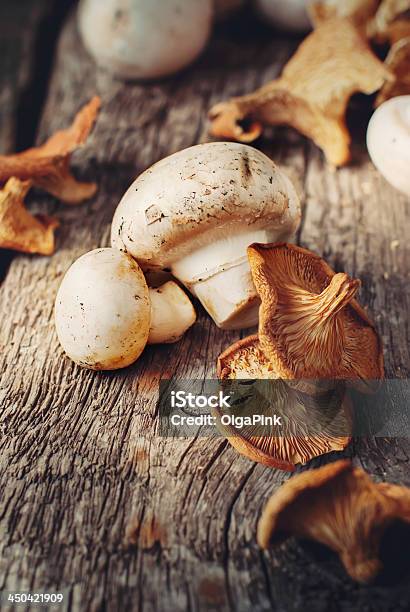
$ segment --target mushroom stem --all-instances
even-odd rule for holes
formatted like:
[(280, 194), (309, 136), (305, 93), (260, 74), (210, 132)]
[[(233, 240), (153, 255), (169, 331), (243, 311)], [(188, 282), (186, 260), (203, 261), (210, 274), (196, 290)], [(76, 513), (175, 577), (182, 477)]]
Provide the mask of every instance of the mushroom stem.
[(329, 318), (335, 315), (352, 301), (361, 284), (358, 279), (351, 279), (346, 273), (337, 273), (332, 279), (329, 285), (319, 296), (319, 303), (318, 314), (321, 314), (324, 318)]
[(155, 289), (150, 288), (149, 292), (151, 304), (151, 325), (148, 340), (148, 344), (152, 344), (173, 343), (178, 341), (183, 335), (196, 321), (196, 314), (193, 305), (183, 290), (173, 281), (169, 281), (160, 287)]
[(259, 230), (243, 231), (238, 227), (225, 229), (224, 233), (217, 241), (198, 248), (193, 252), (173, 264), (172, 269), (174, 276), (182, 282), (192, 294), (196, 296), (213, 319), (218, 327), (225, 329), (244, 329), (257, 325), (259, 312), (260, 301), (253, 283), (249, 262), (246, 253), (246, 248), (256, 240), (266, 243), (271, 242), (277, 242), (283, 239), (283, 234), (280, 229), (275, 231)]

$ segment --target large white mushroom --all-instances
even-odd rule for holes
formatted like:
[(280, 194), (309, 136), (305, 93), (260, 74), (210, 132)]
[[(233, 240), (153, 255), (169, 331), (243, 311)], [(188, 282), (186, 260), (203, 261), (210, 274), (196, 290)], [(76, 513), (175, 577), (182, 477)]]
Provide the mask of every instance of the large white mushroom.
[(311, 28), (311, 22), (308, 13), (308, 7), (311, 0), (254, 0), (256, 10), (268, 21), (277, 28), (289, 31), (300, 32), (308, 32)]
[(397, 189), (410, 197), (410, 95), (393, 98), (383, 103), (375, 112), (370, 121), (367, 132), (367, 144), (369, 153), (373, 162), (382, 175)]
[(96, 370), (112, 370), (126, 367), (138, 359), (147, 344), (176, 342), (195, 321), (196, 317), (192, 304), (182, 289), (173, 280), (158, 289), (149, 289), (139, 266), (131, 257), (115, 249), (103, 248), (89, 252), (78, 259), (68, 270), (60, 286), (55, 303), (55, 322), (59, 340), (66, 354), (79, 365)]
[(265, 243), (291, 240), (300, 222), (300, 204), (292, 183), (266, 155), (251, 147), (243, 144), (218, 142), (198, 145), (175, 154), (161, 161), (143, 173), (131, 186), (122, 199), (115, 213), (112, 226), (112, 246), (129, 253), (134, 257), (145, 271), (167, 269), (189, 289), (201, 302), (218, 326), (228, 329), (241, 329), (257, 324), (259, 301), (252, 280), (246, 252), (247, 247), (254, 242)]
[(153, 79), (170, 75), (184, 68), (194, 61), (203, 50), (208, 41), (212, 24), (214, 7), (212, 0), (82, 0), (79, 7), (78, 19), (80, 32), (85, 46), (97, 63), (119, 77), (127, 79)]

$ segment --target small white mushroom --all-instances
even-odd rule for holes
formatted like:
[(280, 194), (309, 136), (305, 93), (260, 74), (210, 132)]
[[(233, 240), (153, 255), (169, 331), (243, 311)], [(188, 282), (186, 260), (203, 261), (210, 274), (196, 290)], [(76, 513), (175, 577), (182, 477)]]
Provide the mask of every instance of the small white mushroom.
[(410, 95), (390, 99), (381, 105), (375, 112), (370, 121), (367, 132), (367, 145), (370, 156), (374, 164), (383, 176), (397, 189), (410, 197)]
[(218, 326), (227, 329), (241, 329), (257, 324), (258, 319), (259, 299), (254, 288), (246, 252), (247, 247), (254, 242), (266, 243), (290, 240), (298, 227), (300, 220), (300, 204), (296, 193), (290, 181), (266, 155), (251, 147), (243, 144), (218, 142), (198, 145), (175, 154), (156, 164), (136, 179), (122, 199), (114, 216), (112, 227), (112, 246), (131, 254), (145, 270), (168, 269), (199, 299)]
[(96, 370), (112, 370), (126, 367), (138, 359), (147, 343), (176, 342), (195, 321), (196, 316), (192, 305), (183, 290), (174, 282), (169, 282), (160, 289), (149, 289), (139, 266), (131, 257), (115, 249), (105, 248), (92, 251), (79, 258), (68, 270), (60, 286), (55, 303), (55, 323), (59, 340), (66, 354), (79, 365)]
[(148, 344), (174, 343), (178, 341), (191, 326), (195, 323), (196, 315), (194, 308), (190, 300), (183, 290), (173, 281), (169, 281), (158, 288), (149, 290), (151, 306), (151, 327), (148, 340)]
[(308, 32), (311, 28), (311, 22), (308, 13), (308, 6), (311, 0), (254, 0), (255, 6), (258, 12), (268, 21), (277, 28), (290, 31), (299, 32)]
[(203, 50), (209, 39), (213, 16), (213, 0), (82, 0), (79, 9), (78, 19), (80, 32), (85, 46), (98, 64), (120, 78), (129, 79), (153, 79), (170, 75), (184, 68), (194, 61)]

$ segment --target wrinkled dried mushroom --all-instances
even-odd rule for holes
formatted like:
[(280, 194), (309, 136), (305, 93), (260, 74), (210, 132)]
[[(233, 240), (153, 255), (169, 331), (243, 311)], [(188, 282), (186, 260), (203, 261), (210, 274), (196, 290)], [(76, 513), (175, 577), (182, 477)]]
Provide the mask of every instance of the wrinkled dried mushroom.
[[(292, 472), (297, 464), (305, 464), (313, 458), (334, 451), (340, 451), (346, 448), (350, 440), (351, 422), (350, 413), (351, 409), (349, 400), (339, 389), (314, 396), (299, 391), (278, 378), (278, 374), (263, 352), (259, 344), (258, 336), (254, 335), (237, 342), (221, 355), (218, 360), (217, 376), (223, 381), (248, 379), (243, 386), (245, 396), (241, 402), (236, 401), (233, 410), (236, 416), (252, 416), (257, 408), (257, 414), (266, 416), (281, 415), (282, 425), (279, 430), (274, 426), (254, 424), (237, 429), (232, 424), (223, 424), (221, 417), (229, 411), (215, 408), (216, 422), (219, 429), (237, 451), (250, 459), (268, 466)], [(241, 395), (241, 382), (237, 384), (229, 382), (229, 392), (236, 391)], [(249, 379), (257, 380), (251, 388)]]
[(338, 553), (347, 572), (356, 581), (367, 582), (375, 578), (382, 568), (382, 564), (379, 558), (379, 549), (382, 537), (388, 527), (396, 521), (410, 522), (410, 489), (385, 483), (375, 484), (363, 470), (353, 467), (349, 461), (343, 460), (318, 469), (307, 471), (291, 478), (270, 498), (258, 523), (257, 536), (259, 545), (265, 549), (271, 544), (278, 544), (292, 536), (307, 538), (320, 542)]
[(283, 243), (274, 245), (255, 244), (247, 249), (254, 283), (261, 300), (259, 328), (259, 341), (263, 351), (281, 378), (340, 379), (362, 381), (365, 387), (367, 381), (383, 378), (383, 359), (381, 343), (373, 325), (354, 297), (360, 285), (360, 281), (351, 279), (344, 273), (336, 274), (319, 256), (298, 246)]
[(11, 249), (27, 253), (49, 255), (54, 252), (54, 230), (59, 225), (57, 220), (43, 215), (35, 217), (28, 212), (24, 205), (24, 199), (31, 186), (30, 182), (23, 182), (11, 177), (0, 192), (0, 248)]
[(314, 0), (309, 6), (309, 12), (312, 21), (316, 27), (325, 21), (336, 17), (343, 18), (348, 18), (354, 23), (359, 26), (365, 26), (369, 20), (375, 13), (379, 4), (379, 0), (343, 0), (343, 3), (338, 0)]
[[(315, 142), (324, 151), (328, 161), (336, 166), (346, 164), (350, 158), (350, 136), (345, 121), (345, 113), (348, 102), (353, 93), (360, 92), (370, 95), (381, 88), (385, 81), (392, 78), (387, 68), (377, 59), (356, 27), (348, 19), (331, 19), (320, 26), (306, 38), (284, 69), (281, 77), (251, 94), (218, 104), (211, 109), (210, 116), (212, 122), (211, 131), (214, 136), (248, 142), (254, 140), (262, 133), (263, 125), (290, 125)], [(243, 124), (244, 120), (249, 122), (249, 129)]]
[(87, 105), (82, 108), (75, 118), (73, 123), (68, 129), (57, 132), (52, 136), (41, 146), (29, 149), (20, 153), (9, 155), (0, 155), (0, 183), (6, 182), (9, 178), (13, 177), (23, 180), (30, 180), (36, 186), (41, 188), (65, 202), (72, 204), (77, 204), (93, 196), (97, 186), (93, 183), (82, 183), (77, 181), (70, 172), (69, 166), (71, 153), (83, 145), (88, 136), (95, 121), (100, 105), (99, 97), (94, 97)]
[(374, 17), (369, 23), (367, 27), (367, 32), (368, 36), (378, 42), (384, 42), (389, 41), (393, 43), (404, 37), (410, 36), (410, 0), (383, 0), (380, 5)]
[(221, 379), (277, 379), (278, 376), (273, 366), (265, 356), (259, 344), (258, 335), (253, 335), (237, 342), (231, 346), (219, 356), (217, 366), (217, 376)]
[(376, 106), (380, 106), (385, 101), (391, 98), (403, 95), (410, 94), (410, 34), (409, 37), (400, 40), (392, 46), (386, 59), (386, 64), (397, 79), (393, 82), (386, 82), (376, 98)]

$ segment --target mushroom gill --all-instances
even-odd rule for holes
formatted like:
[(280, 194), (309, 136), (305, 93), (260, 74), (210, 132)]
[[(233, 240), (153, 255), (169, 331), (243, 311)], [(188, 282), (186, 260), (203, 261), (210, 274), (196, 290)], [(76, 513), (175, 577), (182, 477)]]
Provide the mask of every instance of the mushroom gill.
[[(257, 336), (251, 336), (233, 345), (219, 357), (217, 373), (223, 387), (233, 398), (232, 409), (215, 409), (216, 423), (218, 428), (236, 450), (250, 459), (268, 466), (288, 471), (294, 471), (296, 465), (306, 463), (313, 458), (330, 452), (343, 450), (350, 443), (351, 419), (351, 406), (342, 386), (318, 392), (315, 394), (302, 392), (298, 386), (290, 386), (287, 381), (280, 380), (276, 371), (261, 349)], [(251, 423), (239, 428), (231, 423), (224, 422), (224, 417), (235, 415), (243, 419), (257, 417), (274, 417), (275, 414), (281, 417), (281, 427), (267, 421)]]
[(382, 537), (388, 527), (396, 521), (410, 523), (410, 489), (386, 483), (376, 484), (363, 470), (356, 468), (347, 460), (342, 460), (320, 468), (304, 472), (295, 476), (288, 481), (273, 494), (262, 513), (257, 530), (257, 539), (260, 546), (265, 549), (271, 544), (278, 544), (292, 536), (311, 539), (327, 546), (338, 554), (347, 572), (355, 581), (366, 582), (372, 580), (382, 570), (382, 563), (379, 557), (379, 550)]
[(354, 297), (360, 285), (360, 281), (351, 279), (344, 273), (336, 274), (320, 257), (305, 249), (292, 245), (283, 243), (272, 245), (255, 244), (247, 249), (255, 286), (262, 302), (260, 310), (259, 337), (261, 348), (281, 378), (290, 379), (349, 379), (365, 381), (383, 378), (383, 361), (381, 344), (373, 325)]

